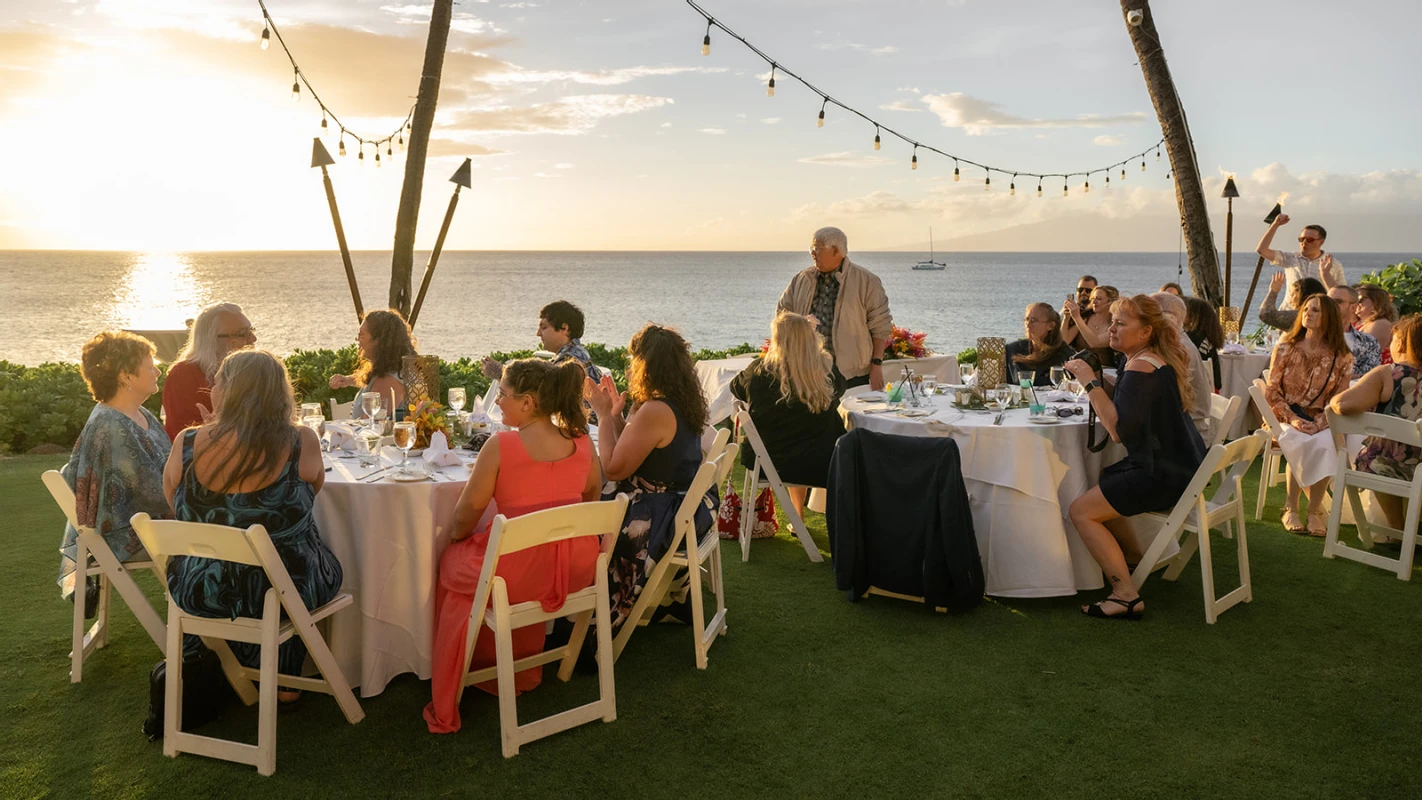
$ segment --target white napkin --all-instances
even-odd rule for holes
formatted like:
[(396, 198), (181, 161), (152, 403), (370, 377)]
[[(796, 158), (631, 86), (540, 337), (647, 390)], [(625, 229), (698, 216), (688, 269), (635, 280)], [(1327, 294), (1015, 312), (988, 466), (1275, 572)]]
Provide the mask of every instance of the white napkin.
[(937, 434), (946, 435), (950, 435), (955, 432), (954, 426), (948, 423), (938, 419), (929, 419), (925, 422), (925, 426), (928, 430)]
[(976, 373), (966, 376), (963, 381), (963, 386), (970, 388), (977, 387), (977, 374)]
[(1244, 345), (1239, 343), (1228, 343), (1220, 348), (1220, 352), (1227, 354), (1244, 354), (1248, 352)]
[(489, 415), (481, 404), (476, 404), (468, 413), (467, 418), (471, 424), (487, 424), (491, 421)]
[(457, 466), (462, 463), (457, 454), (449, 448), (447, 438), (443, 432), (437, 431), (431, 436), (429, 445), (422, 453), (424, 460), (432, 466)]
[(329, 435), (331, 448), (346, 451), (354, 451), (358, 448), (355, 430), (347, 423), (333, 421), (325, 423), (325, 429)]
[(1058, 389), (1044, 390), (1039, 389), (1037, 393), (1038, 397), (1043, 403), (1062, 402), (1078, 402), (1080, 398), (1068, 391)]

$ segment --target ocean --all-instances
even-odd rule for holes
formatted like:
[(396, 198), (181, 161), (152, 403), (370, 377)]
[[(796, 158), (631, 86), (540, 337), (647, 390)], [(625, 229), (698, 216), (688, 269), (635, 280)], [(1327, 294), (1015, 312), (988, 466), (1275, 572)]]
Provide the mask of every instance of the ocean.
[[(535, 347), (538, 309), (561, 298), (579, 305), (586, 317), (585, 341), (624, 345), (647, 320), (677, 327), (695, 348), (719, 348), (766, 339), (777, 300), (792, 274), (810, 263), (806, 252), (465, 252), (444, 252), (415, 329), (421, 351), (449, 358)], [(0, 359), (31, 365), (47, 361), (78, 361), (82, 344), (97, 331), (116, 328), (179, 329), (206, 304), (223, 301), (239, 303), (257, 328), (258, 345), (284, 355), (296, 349), (335, 348), (353, 342), (358, 326), (339, 254), (326, 251), (153, 253), (76, 251), (0, 251), (0, 304), (12, 333), (0, 340)], [(912, 271), (911, 266), (929, 254), (908, 252), (855, 252), (851, 259), (882, 277), (896, 324), (927, 333), (927, 344), (938, 353), (953, 353), (973, 345), (979, 336), (1020, 337), (1022, 313), (1028, 302), (1047, 301), (1058, 307), (1084, 272), (1127, 293), (1150, 292), (1178, 278), (1176, 253), (936, 253), (946, 271)], [(352, 254), (366, 309), (385, 306), (389, 284), (389, 252), (369, 251)], [(1351, 282), (1410, 254), (1337, 254)], [(1235, 257), (1234, 303), (1242, 303), (1256, 259), (1250, 252)], [(428, 253), (416, 253), (415, 291)], [(1266, 264), (1254, 304), (1263, 296), (1271, 268)]]

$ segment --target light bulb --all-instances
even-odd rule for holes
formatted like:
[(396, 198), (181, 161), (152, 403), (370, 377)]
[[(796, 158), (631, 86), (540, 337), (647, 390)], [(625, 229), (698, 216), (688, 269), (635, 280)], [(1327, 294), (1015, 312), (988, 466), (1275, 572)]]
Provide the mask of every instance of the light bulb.
[(1015, 196), (1015, 179), (1010, 185), (1009, 193), (1011, 196)]
[(874, 141), (873, 147), (877, 152), (881, 147), (881, 141), (880, 136), (877, 132)]
[(291, 97), (293, 101), (300, 101), (300, 86), (299, 81), (294, 81), (292, 89)]
[(375, 155), (375, 164), (377, 168), (382, 167), (381, 157), (377, 147)]
[(767, 96), (772, 98), (775, 94), (775, 80), (773, 71), (769, 79), (767, 91)]
[(1171, 173), (1168, 171), (1165, 176), (1168, 181), (1171, 177)]
[(1106, 188), (1110, 189), (1110, 178), (1108, 173), (1105, 178)]
[(958, 182), (961, 180), (960, 171), (955, 161), (955, 167), (953, 177), (954, 182)]
[(990, 186), (991, 182), (990, 180), (990, 176), (986, 176), (985, 181), (984, 188), (985, 192), (990, 190)]
[(1069, 192), (1069, 188), (1068, 188), (1067, 184), (1064, 183), (1063, 191), (1063, 195), (1064, 197), (1068, 196)]
[(343, 135), (339, 143), (339, 155), (343, 157), (347, 155), (346, 147), (345, 145)]
[(1161, 159), (1161, 155), (1159, 147), (1158, 146), (1155, 155), (1155, 159), (1157, 162)]
[(1090, 187), (1089, 180), (1084, 182), (1084, 193), (1090, 193)]
[(405, 127), (406, 132), (411, 132), (412, 130), (412, 124), (411, 122), (407, 120)]
[(363, 162), (364, 158), (363, 147), (363, 141), (359, 149), (358, 158), (359, 161)]
[(912, 157), (911, 164), (911, 169), (915, 171), (918, 167), (918, 163), (916, 153), (916, 151)]
[(1043, 189), (1041, 184), (1039, 183), (1037, 190), (1037, 197), (1043, 197)]
[(397, 142), (402, 146), (402, 150), (405, 146), (405, 144), (403, 136), (403, 132), (402, 132), (399, 137), (399, 141)]
[(1126, 180), (1127, 175), (1126, 170), (1122, 167), (1120, 177), (1122, 181)]
[(387, 139), (387, 157), (393, 157), (393, 150)]
[(817, 122), (817, 127), (824, 128), (825, 120), (825, 113), (823, 109), (821, 109), (818, 115)]
[(261, 35), (260, 45), (260, 49), (264, 51), (270, 48), (270, 31), (268, 27), (265, 27)]
[(1143, 157), (1140, 167), (1140, 169), (1143, 173), (1146, 169), (1146, 163)]
[(328, 123), (326, 118), (323, 113), (323, 118), (321, 122), (321, 135), (324, 136), (328, 133), (329, 129)]
[(710, 41), (709, 32), (704, 36), (701, 52), (703, 56), (709, 56), (710, 52)]

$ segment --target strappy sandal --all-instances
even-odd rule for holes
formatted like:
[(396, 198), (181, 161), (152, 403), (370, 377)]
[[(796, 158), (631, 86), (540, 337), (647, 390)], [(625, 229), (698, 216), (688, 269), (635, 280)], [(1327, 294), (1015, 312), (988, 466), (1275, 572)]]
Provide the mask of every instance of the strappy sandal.
[(1306, 531), (1309, 536), (1313, 537), (1322, 538), (1327, 536), (1327, 530), (1328, 522), (1323, 512), (1309, 512), (1307, 515), (1307, 523)]
[[(1108, 596), (1103, 600), (1085, 607), (1082, 612), (1087, 616), (1092, 618), (1115, 619), (1138, 621), (1144, 618), (1144, 610), (1137, 608), (1143, 604), (1143, 598), (1139, 597), (1130, 601)], [(1107, 614), (1102, 607), (1105, 602), (1111, 602), (1126, 608), (1125, 612), (1118, 614)]]
[(1306, 530), (1296, 510), (1292, 509), (1288, 509), (1284, 513), (1281, 519), (1284, 529), (1293, 533), (1301, 533)]

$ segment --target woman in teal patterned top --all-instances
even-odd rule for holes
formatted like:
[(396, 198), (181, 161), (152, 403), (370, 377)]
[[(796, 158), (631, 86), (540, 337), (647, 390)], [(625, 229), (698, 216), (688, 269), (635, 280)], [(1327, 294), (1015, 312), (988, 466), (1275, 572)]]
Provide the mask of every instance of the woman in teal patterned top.
[[(157, 390), (158, 372), (153, 362), (154, 347), (147, 339), (124, 332), (103, 332), (84, 345), (80, 370), (97, 403), (77, 440), (69, 461), (60, 471), (75, 495), (78, 523), (96, 530), (121, 562), (147, 560), (147, 555), (128, 521), (135, 513), (146, 512), (155, 518), (171, 518), (172, 513), (162, 492), (162, 468), (169, 455), (170, 443), (161, 422), (141, 404)], [(70, 598), (75, 590), (74, 582), (77, 530), (66, 522), (58, 581), (63, 597)], [(97, 601), (97, 585), (94, 581), (90, 605)]]
[[(208, 424), (181, 433), (181, 447), (174, 448), (162, 480), (179, 520), (246, 528), (257, 523), (263, 525), (304, 603), (311, 610), (331, 600), (339, 590), (344, 576), (340, 563), (322, 541), (313, 518), (314, 498), (324, 482), (324, 469), (316, 433), (292, 422), (295, 408), (292, 389), (282, 362), (265, 351), (243, 350), (229, 355), (218, 370), (212, 390), (215, 414)], [(217, 618), (260, 617), (269, 583), (261, 568), (200, 557), (179, 557), (169, 560), (167, 583), (172, 600), (190, 614)], [(279, 647), (278, 668), (282, 674), (300, 675), (307, 649), (298, 636)], [(256, 667), (260, 652), (258, 645), (233, 642), (231, 647), (239, 662)], [(202, 646), (196, 637), (187, 637), (184, 649), (197, 650)], [(296, 692), (281, 693), (287, 702), (300, 695)]]

